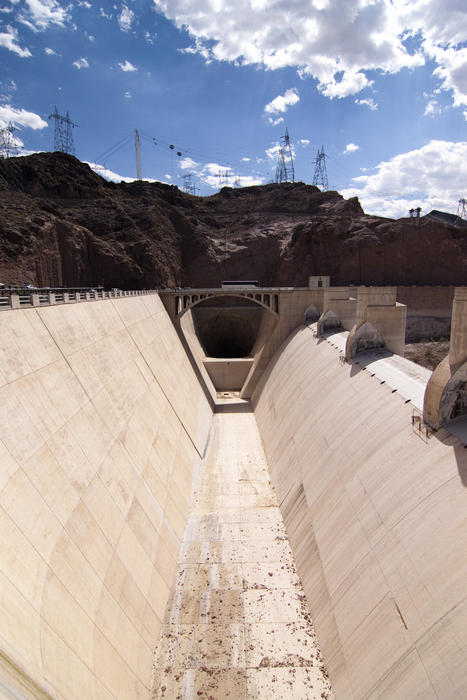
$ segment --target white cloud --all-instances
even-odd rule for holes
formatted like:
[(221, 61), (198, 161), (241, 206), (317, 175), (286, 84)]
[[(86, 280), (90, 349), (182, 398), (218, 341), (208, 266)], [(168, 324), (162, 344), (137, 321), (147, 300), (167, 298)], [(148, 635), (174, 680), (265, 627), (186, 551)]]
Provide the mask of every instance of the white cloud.
[(194, 170), (200, 165), (195, 161), (193, 160), (189, 157), (185, 157), (180, 160), (179, 166), (180, 165), (181, 170)]
[(348, 143), (350, 144), (347, 144), (344, 151), (343, 152), (344, 154), (348, 154), (356, 151), (359, 150), (359, 146), (353, 143)]
[(151, 34), (149, 31), (145, 31), (144, 38), (146, 42), (152, 45), (154, 44), (157, 39), (157, 33), (155, 33), (155, 32)]
[(268, 121), (272, 126), (276, 126), (284, 122), (284, 118), (282, 117), (275, 119), (271, 117), (268, 117)]
[(276, 160), (279, 154), (280, 149), (280, 145), (279, 143), (275, 143), (269, 148), (265, 150), (265, 153), (268, 159), (272, 160)]
[(119, 62), (118, 65), (123, 72), (134, 72), (138, 70), (136, 66), (133, 65), (130, 61), (126, 60), (124, 61), (126, 62)]
[(364, 99), (355, 99), (355, 104), (366, 106), (372, 111), (376, 111), (378, 109), (378, 105), (374, 102), (373, 98), (368, 98)]
[(307, 147), (312, 142), (308, 139), (300, 139), (298, 143), (304, 147)]
[(58, 55), (52, 48), (46, 47), (44, 50), (44, 52), (48, 55), (52, 55), (56, 56)]
[(422, 116), (433, 116), (442, 112), (442, 108), (438, 101), (433, 99), (428, 101), (425, 108), (424, 115)]
[(450, 212), (455, 212), (459, 198), (465, 196), (462, 186), (467, 180), (467, 142), (454, 142), (433, 140), (421, 148), (395, 156), (391, 160), (380, 163), (373, 175), (362, 175), (352, 179), (356, 187), (340, 190), (343, 197), (358, 196), (365, 211), (375, 214), (397, 218), (406, 215), (410, 208), (420, 206), (425, 214), (432, 209), (438, 209)]
[(17, 42), (18, 38), (18, 33), (16, 29), (7, 25), (6, 32), (0, 32), (0, 45), (15, 53), (21, 57), (29, 57), (32, 55), (29, 49), (20, 47)]
[(79, 70), (83, 68), (89, 68), (89, 64), (86, 58), (82, 57), (73, 62), (73, 65)]
[(243, 162), (250, 162), (251, 160), (251, 158), (247, 157), (242, 157), (241, 160)]
[[(123, 176), (111, 170), (104, 165), (98, 164), (97, 163), (84, 161), (91, 167), (91, 169), (105, 179), (112, 182), (128, 182), (126, 183), (134, 182), (138, 179), (134, 177)], [(151, 183), (158, 182), (157, 180), (149, 178), (143, 178), (143, 181)]]
[(43, 120), (40, 116), (32, 112), (27, 111), (23, 109), (19, 109), (12, 107), (9, 105), (0, 105), (0, 124), (3, 128), (5, 126), (10, 122), (16, 126), (21, 126), (35, 130), (42, 129), (48, 126), (47, 122)]
[(130, 100), (128, 99), (132, 99), (132, 93), (130, 91), (126, 91), (124, 94), (124, 98)]
[(133, 22), (135, 17), (135, 13), (125, 5), (124, 5), (120, 14), (118, 18), (118, 22), (121, 30), (127, 32), (131, 30)]
[(26, 9), (19, 15), (19, 20), (30, 28), (35, 31), (41, 31), (46, 29), (52, 25), (63, 27), (70, 18), (71, 5), (65, 6), (55, 0), (25, 0)]
[[(229, 61), (241, 64), (257, 64), (269, 70), (295, 66), (302, 77), (310, 76), (316, 79), (321, 92), (331, 98), (353, 94), (370, 85), (372, 81), (367, 75), (367, 71), (397, 72), (403, 68), (413, 68), (426, 62), (421, 47), (415, 52), (404, 44), (404, 29), (412, 31), (412, 16), (403, 21), (407, 0), (294, 0), (276, 0), (272, 3), (261, 0), (240, 0), (236, 3), (226, 0), (198, 0), (194, 3), (183, 0), (154, 0), (155, 6), (179, 27), (188, 30), (194, 41), (189, 51), (200, 54), (207, 60)], [(418, 0), (420, 4), (434, 4), (439, 0)]]
[(285, 91), (284, 95), (279, 95), (270, 102), (264, 106), (264, 112), (268, 114), (278, 114), (285, 113), (289, 107), (299, 102), (300, 98), (297, 88), (291, 88)]

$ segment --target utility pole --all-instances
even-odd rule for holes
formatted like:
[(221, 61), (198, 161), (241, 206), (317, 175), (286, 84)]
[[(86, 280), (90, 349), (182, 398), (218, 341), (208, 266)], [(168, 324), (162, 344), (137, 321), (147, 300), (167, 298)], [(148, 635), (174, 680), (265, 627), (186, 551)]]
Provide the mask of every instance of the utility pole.
[(315, 161), (315, 167), (312, 185), (319, 187), (320, 185), (323, 191), (328, 191), (328, 179), (325, 159), (327, 156), (324, 151), (324, 147), (323, 145), (320, 152), (319, 148), (317, 154)]
[(75, 151), (72, 129), (77, 125), (70, 120), (68, 110), (65, 116), (59, 114), (56, 106), (53, 114), (49, 115), (48, 119), (54, 119), (55, 124), (54, 127), (54, 151), (62, 152), (74, 155)]
[(141, 158), (140, 139), (139, 134), (137, 129), (135, 129), (135, 145), (136, 165), (136, 169), (137, 179), (140, 180), (142, 179), (142, 171)]

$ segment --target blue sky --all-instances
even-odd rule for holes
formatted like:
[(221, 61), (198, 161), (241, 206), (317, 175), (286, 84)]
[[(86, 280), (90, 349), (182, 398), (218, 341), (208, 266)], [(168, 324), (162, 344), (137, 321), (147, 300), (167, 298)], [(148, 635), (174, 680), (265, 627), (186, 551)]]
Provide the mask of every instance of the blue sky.
[(217, 192), (221, 180), (232, 185), (262, 184), (274, 180), (280, 138), (287, 127), (293, 147), (296, 179), (312, 183), (317, 150), (324, 144), (329, 185), (347, 197), (357, 195), (368, 213), (399, 217), (412, 207), (422, 206), (422, 214), (436, 208), (456, 213), (458, 200), (467, 196), (467, 9), (464, 0), (311, 0), (133, 0), (109, 2), (38, 0), (0, 0), (0, 126), (15, 125), (15, 140), (23, 153), (53, 149), (53, 122), (48, 119), (56, 104), (60, 114), (68, 113), (77, 126), (73, 131), (77, 156), (109, 178), (117, 180), (136, 178), (134, 130), (140, 131), (143, 178), (183, 185), (183, 175), (191, 174), (199, 195)]

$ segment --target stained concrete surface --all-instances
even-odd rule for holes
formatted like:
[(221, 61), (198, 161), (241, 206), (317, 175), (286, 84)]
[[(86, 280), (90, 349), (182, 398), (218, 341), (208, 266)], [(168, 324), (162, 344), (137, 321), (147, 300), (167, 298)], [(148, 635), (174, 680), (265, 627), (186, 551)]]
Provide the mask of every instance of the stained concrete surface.
[(334, 698), (323, 666), (308, 608), (298, 576), (264, 455), (254, 416), (246, 402), (233, 399), (232, 412), (228, 412), (229, 402), (224, 400), (222, 413), (216, 414), (209, 449), (197, 475), (192, 506), (178, 560), (178, 567), (155, 659), (153, 683), (153, 698), (283, 698)]

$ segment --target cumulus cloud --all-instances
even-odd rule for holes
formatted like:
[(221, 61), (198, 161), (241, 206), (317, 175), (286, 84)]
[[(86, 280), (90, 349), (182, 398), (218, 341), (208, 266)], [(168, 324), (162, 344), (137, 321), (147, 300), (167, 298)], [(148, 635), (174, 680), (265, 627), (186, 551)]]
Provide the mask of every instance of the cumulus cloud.
[(181, 170), (195, 170), (199, 165), (198, 163), (189, 157), (185, 157), (180, 160), (179, 166), (180, 165)]
[(63, 27), (70, 18), (71, 5), (65, 6), (64, 3), (60, 3), (55, 0), (25, 0), (24, 6), (19, 16), (20, 21), (34, 31), (41, 31), (46, 29), (52, 25)]
[(132, 99), (132, 93), (130, 91), (126, 91), (124, 94), (124, 98), (130, 100), (128, 99)]
[(46, 47), (44, 50), (44, 52), (48, 55), (54, 55), (54, 56), (58, 55), (52, 48)]
[(343, 152), (344, 154), (348, 154), (356, 151), (359, 150), (359, 146), (353, 143), (348, 143), (350, 144), (347, 144), (344, 151)]
[[(206, 60), (220, 60), (246, 64), (258, 64), (269, 70), (295, 66), (303, 77), (311, 76), (317, 80), (319, 89), (330, 98), (347, 96), (368, 87), (372, 81), (367, 75), (368, 71), (394, 72), (423, 64), (425, 60), (422, 49), (409, 50), (405, 42), (404, 27), (411, 31), (413, 16), (407, 17), (404, 25), (404, 7), (407, 0), (375, 0), (371, 2), (358, 0), (297, 0), (291, 4), (289, 0), (275, 0), (274, 4), (261, 0), (241, 0), (234, 4), (226, 0), (216, 0), (214, 11), (212, 0), (199, 0), (189, 3), (184, 0), (154, 0), (155, 6), (180, 28), (187, 29), (194, 40), (190, 50), (204, 56)], [(419, 0), (435, 4), (437, 0)]]
[(372, 213), (396, 218), (407, 215), (408, 209), (420, 206), (425, 214), (434, 209), (455, 212), (459, 198), (466, 195), (460, 188), (467, 179), (467, 142), (455, 142), (432, 140), (423, 147), (399, 155), (378, 165), (374, 174), (359, 176), (353, 179), (354, 187), (340, 190), (344, 197), (358, 196), (365, 211)]
[(366, 106), (372, 111), (376, 111), (378, 109), (378, 105), (374, 102), (373, 98), (367, 98), (363, 99), (355, 99), (355, 104)]
[(138, 70), (136, 66), (133, 65), (130, 61), (126, 60), (123, 62), (119, 62), (118, 65), (123, 72), (134, 72)]
[(80, 70), (83, 68), (89, 68), (89, 64), (86, 58), (82, 57), (73, 62), (73, 64), (76, 68)]
[[(179, 164), (181, 171), (189, 171), (195, 175), (200, 181), (214, 190), (218, 190), (220, 185), (237, 186), (246, 186), (262, 184), (265, 180), (261, 176), (253, 175), (244, 175), (238, 172), (231, 167), (214, 162), (210, 162), (202, 164), (186, 156), (180, 160)], [(241, 161), (248, 162), (250, 159), (243, 157)]]
[(274, 115), (286, 112), (289, 107), (299, 102), (300, 99), (299, 94), (296, 88), (291, 88), (285, 91), (284, 95), (279, 95), (270, 102), (264, 106), (264, 111), (265, 113)]
[(121, 30), (127, 32), (131, 30), (132, 26), (135, 16), (134, 12), (125, 5), (124, 5), (120, 14), (118, 18), (118, 22)]
[(191, 3), (184, 0), (153, 0), (157, 10), (161, 11), (180, 28), (189, 31), (194, 43), (184, 51), (200, 54), (207, 61), (217, 60), (245, 64), (257, 64), (269, 70), (295, 66), (301, 77), (311, 76), (317, 80), (319, 90), (331, 99), (352, 95), (371, 85), (374, 75), (369, 76), (370, 71), (396, 73), (405, 68), (413, 69), (430, 61), (435, 62), (435, 74), (444, 90), (452, 92), (455, 106), (467, 104), (467, 53), (467, 14), (462, 0), (385, 0), (293, 0), (276, 0), (272, 3), (261, 0), (239, 0), (235, 3), (225, 0), (197, 0)]
[[(91, 169), (105, 179), (112, 182), (133, 182), (138, 179), (134, 177), (123, 176), (111, 170), (104, 165), (92, 162), (83, 161), (92, 168)], [(148, 178), (143, 178), (143, 181), (153, 183), (158, 181), (154, 179)]]
[(32, 54), (28, 48), (23, 48), (17, 44), (18, 38), (18, 33), (16, 29), (8, 25), (5, 32), (0, 32), (0, 45), (15, 53), (21, 57), (30, 57)]
[(0, 125), (3, 127), (11, 122), (15, 126), (19, 127), (20, 126), (33, 129), (34, 130), (42, 129), (48, 126), (47, 122), (43, 120), (40, 116), (32, 112), (22, 109), (15, 108), (10, 105), (0, 105)]
[(275, 118), (271, 117), (268, 117), (268, 121), (272, 126), (276, 126), (284, 122), (284, 118), (282, 117)]

